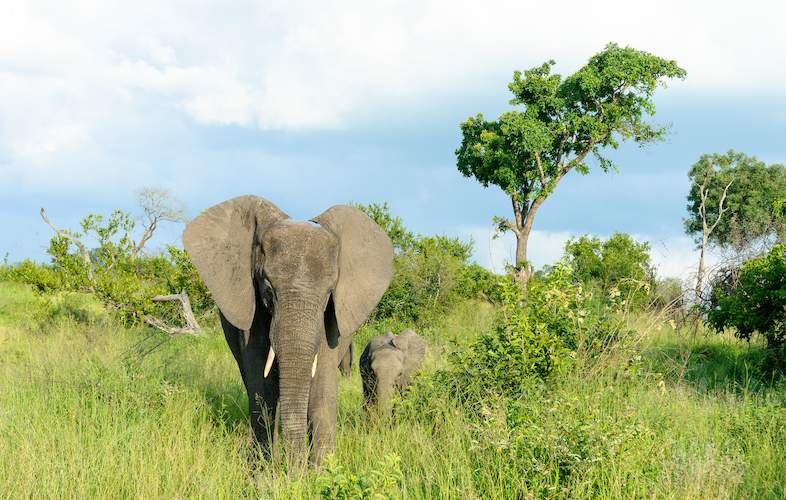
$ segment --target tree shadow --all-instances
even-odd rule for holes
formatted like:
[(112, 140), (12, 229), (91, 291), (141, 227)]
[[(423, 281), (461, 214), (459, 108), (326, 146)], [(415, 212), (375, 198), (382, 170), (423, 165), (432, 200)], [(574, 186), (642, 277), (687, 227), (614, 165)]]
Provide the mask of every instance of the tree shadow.
[(693, 342), (683, 342), (677, 341), (661, 344), (650, 351), (651, 368), (675, 380), (682, 380), (698, 391), (704, 393), (715, 393), (721, 391), (728, 391), (738, 394), (764, 392), (783, 382), (783, 370), (773, 366), (771, 352), (762, 344), (740, 341), (721, 341), (709, 338), (704, 338)]

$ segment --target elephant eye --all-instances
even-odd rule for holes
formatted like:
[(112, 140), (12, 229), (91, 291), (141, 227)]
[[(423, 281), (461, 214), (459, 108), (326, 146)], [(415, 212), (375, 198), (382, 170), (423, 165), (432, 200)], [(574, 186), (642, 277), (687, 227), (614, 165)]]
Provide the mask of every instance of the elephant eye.
[(275, 301), (275, 290), (270, 282), (266, 276), (263, 276), (262, 287), (260, 293), (262, 301), (266, 308), (272, 313), (274, 307)]

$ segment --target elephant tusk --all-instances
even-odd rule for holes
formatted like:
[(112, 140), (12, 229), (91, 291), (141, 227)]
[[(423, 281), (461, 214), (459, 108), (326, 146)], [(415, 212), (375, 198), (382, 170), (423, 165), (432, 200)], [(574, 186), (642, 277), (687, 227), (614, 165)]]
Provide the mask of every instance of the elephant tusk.
[(268, 375), (272, 366), (275, 357), (275, 353), (272, 347), (271, 345), (264, 370), (264, 377), (266, 378)]
[(319, 353), (317, 353), (314, 358), (314, 360), (312, 366), (311, 377), (313, 378), (315, 375), (317, 366), (318, 354)]

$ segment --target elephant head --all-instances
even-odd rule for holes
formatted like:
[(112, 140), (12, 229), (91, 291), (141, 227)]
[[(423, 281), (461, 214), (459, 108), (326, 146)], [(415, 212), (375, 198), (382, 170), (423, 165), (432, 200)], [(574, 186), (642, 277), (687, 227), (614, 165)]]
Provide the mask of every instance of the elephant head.
[(392, 245), (386, 234), (367, 216), (353, 207), (342, 205), (334, 206), (309, 222), (295, 222), (269, 201), (255, 196), (243, 196), (223, 202), (204, 211), (186, 227), (183, 236), (184, 246), (218, 306), (227, 340), (238, 363), (248, 393), (252, 424), (257, 440), (271, 439), (271, 422), (263, 428), (258, 414), (267, 413), (275, 419), (277, 404), (285, 447), (297, 449), (303, 445), (309, 430), (315, 440), (315, 421), (321, 420), (322, 432), (331, 443), (312, 443), (323, 448), (334, 446), (335, 428), (336, 369), (351, 341), (351, 335), (367, 318), (388, 286), (392, 275)]
[(414, 372), (421, 368), (425, 357), (426, 345), (425, 341), (412, 330), (406, 330), (397, 335), (389, 333), (372, 338), (366, 346), (360, 358), (360, 370), (363, 381), (364, 397), (366, 408), (376, 404), (383, 412), (388, 412), (390, 399), (394, 394), (408, 385)]

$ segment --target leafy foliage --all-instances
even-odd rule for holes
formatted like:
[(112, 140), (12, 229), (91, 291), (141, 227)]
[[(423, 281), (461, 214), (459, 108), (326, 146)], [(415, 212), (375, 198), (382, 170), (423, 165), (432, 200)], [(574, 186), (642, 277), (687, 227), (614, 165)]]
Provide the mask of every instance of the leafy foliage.
[(776, 217), (781, 217), (786, 219), (786, 198), (782, 198), (773, 202), (773, 212)]
[(668, 278), (658, 279), (655, 284), (652, 300), (652, 304), (659, 309), (667, 308), (680, 309), (685, 306), (684, 293), (684, 289), (683, 284), (679, 278)]
[(401, 252), (412, 247), (417, 238), (415, 234), (406, 229), (401, 218), (397, 216), (392, 216), (390, 210), (388, 203), (384, 202), (383, 204), (372, 203), (367, 205), (361, 204), (354, 204), (354, 206), (362, 211), (379, 225), (387, 234), (390, 238), (396, 252)]
[(630, 300), (633, 305), (640, 307), (648, 302), (655, 280), (655, 272), (651, 263), (649, 243), (636, 241), (627, 233), (615, 233), (605, 241), (593, 236), (582, 236), (568, 241), (565, 246), (567, 260), (575, 271), (575, 276), (584, 286), (597, 291), (608, 297), (615, 290), (626, 300)]
[(350, 472), (332, 456), (328, 458), (319, 477), (320, 491), (321, 498), (335, 500), (366, 499), (377, 499), (394, 498), (402, 478), (400, 466), (400, 457), (395, 454), (387, 454), (380, 467), (371, 469), (364, 474), (358, 475)]
[[(551, 73), (554, 60), (524, 72), (516, 71), (509, 88), (514, 97), (510, 102), (524, 107), (523, 111), (510, 111), (501, 115), (498, 121), (486, 121), (480, 114), (462, 123), (463, 142), (456, 152), (459, 172), (474, 177), (485, 186), (493, 183), (509, 194), (518, 193), (522, 199), (533, 199), (548, 194), (565, 171), (573, 168), (585, 174), (590, 168), (585, 159), (589, 153), (594, 154), (605, 171), (613, 164), (599, 154), (603, 147), (618, 148), (620, 139), (630, 139), (642, 143), (660, 139), (665, 130), (645, 121), (655, 110), (652, 97), (658, 85), (668, 78), (684, 78), (686, 72), (675, 63), (632, 48), (609, 44), (603, 51), (593, 56), (583, 68), (566, 78)], [(546, 180), (545, 185), (541, 183), (541, 169)]]
[(769, 347), (780, 348), (786, 344), (786, 245), (778, 245), (771, 250), (768, 255), (745, 262), (736, 274), (725, 283), (718, 283), (713, 289), (711, 304), (708, 314), (708, 322), (716, 329), (721, 331), (729, 327), (733, 327), (740, 338), (749, 339), (754, 332), (762, 334), (767, 340)]
[(473, 298), (492, 300), (497, 299), (496, 284), (499, 277), (478, 265), (469, 263), (473, 245), (472, 241), (464, 242), (458, 238), (440, 235), (434, 236), (422, 236), (407, 230), (399, 217), (391, 215), (389, 207), (385, 204), (355, 205), (374, 220), (390, 236), (396, 250), (394, 261), (394, 275), (391, 283), (378, 305), (374, 314), (374, 318), (393, 318), (405, 321), (428, 322), (440, 316), (460, 299)]
[(510, 277), (500, 281), (501, 309), (494, 330), (480, 334), (467, 348), (457, 350), (450, 355), (450, 369), (438, 373), (439, 384), (454, 387), (462, 397), (480, 401), (492, 394), (514, 397), (529, 390), (533, 379), (546, 379), (568, 363), (576, 353), (591, 356), (602, 351), (612, 344), (623, 330), (621, 322), (614, 317), (619, 303), (600, 306), (575, 278), (573, 269), (565, 261), (555, 265), (545, 277), (530, 281), (526, 297), (520, 288)]
[(213, 301), (206, 287), (199, 277), (185, 251), (174, 247), (168, 247), (168, 253), (163, 255), (139, 255), (132, 236), (136, 224), (130, 214), (117, 210), (108, 217), (91, 213), (80, 221), (81, 232), (66, 232), (70, 237), (91, 239), (97, 245), (88, 250), (87, 258), (70, 238), (56, 234), (50, 241), (48, 252), (51, 258), (51, 265), (41, 265), (28, 260), (10, 267), (6, 274), (9, 280), (30, 284), (41, 293), (68, 292), (85, 292), (93, 294), (110, 307), (126, 325), (140, 321), (144, 315), (151, 314), (166, 318), (178, 314), (173, 304), (155, 303), (150, 300), (155, 295), (177, 293), (184, 289), (189, 293), (195, 315), (213, 308)]
[(718, 225), (710, 236), (710, 242), (720, 246), (743, 247), (751, 242), (768, 237), (786, 238), (786, 221), (773, 212), (773, 207), (786, 191), (786, 167), (780, 164), (768, 165), (752, 156), (731, 150), (724, 154), (703, 154), (688, 172), (691, 183), (687, 207), (689, 215), (684, 222), (686, 232), (699, 238), (702, 234), (702, 221), (700, 213), (701, 198), (700, 191), (705, 175), (709, 172), (706, 189), (708, 196), (706, 203), (707, 218), (711, 221), (715, 221), (718, 215), (720, 199), (726, 185), (733, 180), (727, 192), (725, 204), (728, 208)]
[(461, 123), (462, 141), (456, 152), (458, 170), (465, 176), (473, 177), (485, 187), (496, 185), (511, 197), (515, 220), (495, 217), (499, 231), (513, 230), (517, 237), (516, 267), (521, 271), (522, 282), (526, 281), (526, 245), (536, 212), (545, 199), (552, 193), (562, 178), (572, 170), (585, 174), (590, 171), (589, 156), (594, 157), (603, 171), (614, 168), (612, 161), (601, 152), (608, 148), (616, 149), (624, 139), (643, 144), (661, 139), (666, 131), (646, 120), (656, 111), (652, 98), (657, 87), (670, 78), (684, 78), (687, 73), (674, 62), (628, 47), (608, 44), (603, 51), (593, 56), (584, 67), (566, 78), (551, 72), (554, 60), (521, 73), (516, 71), (509, 86), (514, 98), (509, 103), (524, 108), (503, 113), (497, 120), (489, 121), (479, 114)]

